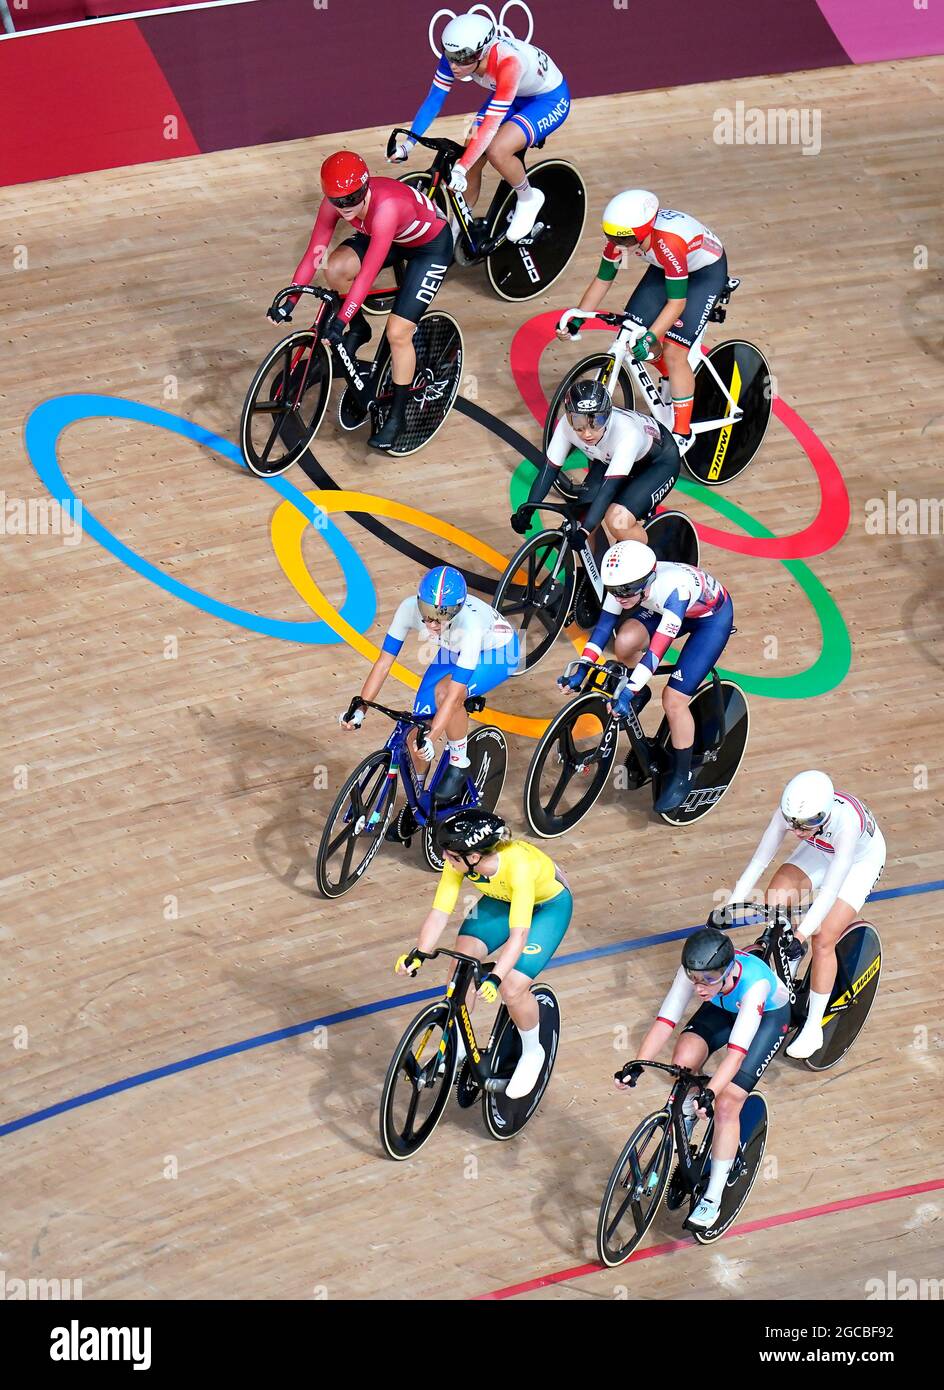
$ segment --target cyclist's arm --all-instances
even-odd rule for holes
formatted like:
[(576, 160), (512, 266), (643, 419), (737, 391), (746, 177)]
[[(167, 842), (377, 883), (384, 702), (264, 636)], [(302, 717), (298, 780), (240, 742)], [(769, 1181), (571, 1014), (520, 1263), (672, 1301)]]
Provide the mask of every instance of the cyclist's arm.
[(778, 807), (774, 812), (749, 863), (726, 900), (727, 904), (747, 901), (761, 875), (770, 863), (779, 847), (788, 828), (787, 824)]
[(455, 80), (450, 66), (446, 58), (442, 56), (436, 69), (430, 90), (411, 124), (411, 134), (423, 135), (440, 112)]
[(629, 682), (631, 691), (635, 693), (643, 688), (655, 673), (662, 658), (668, 650), (680, 630), (687, 608), (687, 602), (678, 590), (674, 590), (665, 603), (664, 610), (658, 626), (651, 637), (648, 649), (631, 673)]
[(399, 605), (389, 626), (383, 642), (381, 651), (366, 678), (361, 693), (362, 698), (370, 700), (375, 699), (401, 650), (407, 635), (413, 625), (412, 621), (416, 610), (415, 598), (408, 596)]
[(617, 621), (623, 610), (611, 596), (607, 595), (604, 601), (600, 616), (595, 627), (582, 652), (582, 657), (596, 662), (612, 636)]
[(428, 913), (417, 935), (416, 946), (425, 953), (432, 953), (435, 949), (442, 933), (449, 920), (450, 913), (433, 907)]
[(685, 973), (684, 969), (680, 967), (660, 1008), (656, 1019), (649, 1029), (636, 1055), (643, 1060), (655, 1060), (674, 1030), (690, 1000), (694, 992), (694, 987)]
[(484, 154), (502, 122), (508, 114), (511, 104), (515, 98), (524, 67), (517, 54), (510, 51), (498, 58), (496, 45), (489, 54), (488, 67), (494, 66), (496, 85), (495, 91), (486, 108), (484, 116), (475, 134), (461, 157), (461, 166), (467, 170)]
[(571, 452), (572, 445), (567, 433), (565, 420), (563, 416), (557, 423), (548, 446), (546, 456), (531, 486), (527, 499), (527, 503), (536, 503), (544, 500), (561, 466)]
[(360, 693), (362, 699), (370, 701), (376, 700), (396, 658), (394, 654), (386, 651), (381, 651), (367, 675)]
[(800, 926), (800, 932), (803, 938), (808, 939), (817, 932), (836, 901), (841, 887), (853, 863), (858, 834), (857, 825), (844, 827), (833, 843), (834, 852), (829, 867), (811, 908), (804, 917)]
[(347, 324), (353, 319), (378, 275), (390, 250), (395, 235), (398, 213), (392, 202), (380, 204), (372, 218), (368, 245), (360, 270), (355, 278), (337, 317)]
[(442, 926), (455, 908), (464, 876), (446, 862), (442, 871), (431, 911), (424, 924), (424, 928), (436, 913), (443, 918)]
[(333, 232), (340, 215), (326, 197), (320, 206), (308, 246), (292, 277), (292, 284), (305, 285), (311, 284), (329, 246)]

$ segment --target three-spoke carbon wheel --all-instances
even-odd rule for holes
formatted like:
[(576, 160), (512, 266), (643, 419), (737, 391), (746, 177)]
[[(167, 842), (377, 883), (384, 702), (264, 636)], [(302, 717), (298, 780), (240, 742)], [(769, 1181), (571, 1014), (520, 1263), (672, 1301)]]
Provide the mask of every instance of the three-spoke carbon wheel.
[(533, 669), (547, 655), (567, 621), (572, 608), (577, 577), (573, 553), (559, 531), (550, 530), (529, 538), (512, 557), (495, 591), (493, 607), (518, 631), (521, 657), (516, 676)]
[(260, 477), (272, 477), (283, 473), (303, 455), (320, 427), (327, 407), (332, 381), (332, 367), (330, 353), (322, 341), (316, 339), (314, 330), (298, 330), (274, 346), (255, 373), (243, 406), (240, 423), (240, 448), (247, 467)]
[(389, 749), (380, 749), (368, 756), (347, 778), (337, 796), (326, 821), (317, 852), (316, 881), (319, 892), (326, 898), (339, 898), (356, 885), (381, 846), (393, 812), (396, 796), (388, 792), (387, 777), (392, 761)]
[(544, 838), (554, 838), (572, 829), (592, 808), (606, 785), (618, 746), (618, 729), (607, 713), (605, 696), (593, 691), (580, 694), (554, 717), (537, 745), (525, 778), (523, 797), (525, 815), (533, 831)]
[(449, 1098), (457, 1063), (456, 1027), (448, 1026), (451, 1015), (450, 1004), (439, 1000), (420, 1012), (404, 1034), (393, 1055), (386, 1074), (380, 1106), (380, 1137), (387, 1154), (395, 1160), (403, 1160), (415, 1154), (430, 1138), (441, 1118)]
[(639, 1124), (624, 1147), (610, 1176), (599, 1211), (596, 1240), (598, 1259), (605, 1265), (613, 1267), (624, 1263), (636, 1249), (651, 1225), (662, 1201), (668, 1179), (674, 1148), (669, 1112), (665, 1110), (649, 1116)]

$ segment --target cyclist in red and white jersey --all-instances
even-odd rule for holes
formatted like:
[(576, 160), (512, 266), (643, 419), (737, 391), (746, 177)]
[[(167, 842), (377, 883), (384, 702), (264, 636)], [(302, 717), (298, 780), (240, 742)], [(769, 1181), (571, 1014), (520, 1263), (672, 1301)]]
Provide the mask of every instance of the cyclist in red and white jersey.
[[(694, 374), (687, 358), (690, 349), (707, 322), (712, 309), (727, 285), (728, 273), (726, 254), (719, 238), (691, 214), (660, 207), (656, 195), (645, 190), (628, 190), (609, 200), (601, 224), (607, 239), (597, 274), (580, 299), (579, 310), (592, 311), (600, 307), (620, 265), (625, 263), (630, 250), (650, 265), (625, 306), (625, 312), (645, 331), (631, 350), (634, 360), (651, 363), (670, 384), (674, 416), (673, 431), (682, 454), (692, 444), (691, 419), (694, 394)], [(572, 317), (574, 310), (566, 310), (558, 324), (558, 338), (565, 339), (579, 331), (582, 320)]]
[[(328, 285), (344, 297), (341, 308), (325, 334), (326, 341), (354, 362), (356, 350), (371, 338), (371, 331), (362, 310), (364, 299), (382, 268), (405, 259), (405, 269), (385, 330), (390, 344), (394, 390), (393, 406), (382, 428), (368, 439), (369, 446), (383, 451), (392, 447), (402, 429), (416, 362), (412, 339), (421, 315), (434, 299), (452, 259), (453, 244), (450, 229), (427, 195), (395, 179), (370, 177), (365, 161), (353, 151), (338, 151), (325, 161), (321, 170), (323, 197), (307, 249), (293, 274), (293, 285), (310, 285), (323, 262)], [(324, 261), (333, 232), (342, 219), (353, 231)], [(297, 296), (275, 316), (276, 322), (289, 321)], [(355, 398), (351, 406), (352, 426), (367, 410)]]
[[(455, 81), (472, 81), (494, 93), (476, 114), (468, 147), (453, 169), (449, 186), (473, 205), (477, 200), (486, 159), (517, 193), (517, 203), (506, 235), (510, 241), (518, 241), (530, 234), (544, 200), (544, 193), (531, 187), (523, 164), (522, 151), (543, 140), (563, 123), (570, 111), (570, 91), (558, 67), (541, 48), (500, 34), (491, 18), (477, 13), (454, 17), (443, 32), (443, 50), (430, 91), (412, 122), (412, 132), (421, 136), (439, 113)], [(391, 159), (406, 160), (414, 142), (408, 137), (399, 143)]]
[(801, 842), (772, 878), (766, 894), (768, 904), (798, 907), (816, 889), (816, 896), (796, 935), (794, 969), (805, 952), (808, 939), (813, 945), (811, 989), (807, 1019), (800, 1033), (787, 1049), (790, 1057), (810, 1058), (823, 1044), (822, 1022), (837, 974), (836, 942), (856, 918), (883, 871), (886, 855), (885, 839), (868, 807), (854, 796), (834, 789), (831, 779), (821, 771), (806, 771), (795, 776), (787, 785), (752, 858), (728, 898), (728, 902), (745, 902), (787, 834), (795, 835)]

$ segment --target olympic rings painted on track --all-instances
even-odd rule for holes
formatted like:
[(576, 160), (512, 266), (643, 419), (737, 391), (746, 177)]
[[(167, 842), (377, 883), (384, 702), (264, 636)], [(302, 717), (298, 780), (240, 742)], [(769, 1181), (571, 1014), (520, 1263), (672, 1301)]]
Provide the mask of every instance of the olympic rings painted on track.
[[(372, 663), (380, 653), (380, 649), (349, 624), (329, 603), (314, 580), (303, 559), (301, 545), (308, 518), (287, 501), (276, 510), (271, 523), (271, 537), (276, 556), (284, 572), (301, 597), (346, 642)], [(485, 543), (468, 533), (408, 505), (361, 492), (331, 490), (305, 494), (316, 508), (332, 512), (360, 509), (407, 522), (464, 548), (502, 573), (508, 560)], [(514, 715), (486, 707), (479, 718), (480, 722), (493, 723), (507, 732), (538, 738), (550, 721)], [(411, 690), (418, 690), (420, 678), (396, 660), (391, 672)]]
[[(173, 414), (136, 402), (102, 395), (78, 394), (57, 397), (41, 404), (30, 414), (25, 427), (26, 449), (42, 482), (59, 504), (72, 512), (78, 499), (63, 474), (57, 458), (58, 438), (67, 425), (83, 420), (109, 417), (143, 422), (183, 436), (216, 451), (248, 473), (235, 446), (211, 432)], [(321, 621), (292, 622), (269, 618), (224, 604), (183, 584), (132, 551), (82, 505), (81, 512), (83, 530), (132, 569), (176, 597), (205, 612), (249, 630), (292, 641), (313, 644), (327, 644), (337, 642), (336, 629)], [(348, 593), (340, 616), (354, 630), (366, 631), (376, 618), (376, 594), (365, 564), (342, 532), (312, 507), (303, 494), (280, 478), (265, 480), (321, 532), (342, 569)]]
[[(751, 535), (761, 538), (741, 538), (730, 533), (695, 525), (701, 541), (736, 553), (779, 560), (811, 558), (832, 548), (842, 538), (849, 524), (850, 506), (847, 489), (837, 465), (826, 448), (808, 425), (777, 395), (773, 403), (774, 414), (791, 432), (811, 462), (820, 487), (820, 504), (815, 520), (803, 530), (784, 537), (777, 537), (765, 529)], [(522, 398), (542, 428), (549, 405), (540, 383), (539, 364), (545, 348), (553, 341), (559, 311), (551, 311), (536, 316), (523, 325), (515, 335), (510, 348), (510, 361), (513, 375)], [(681, 480), (677, 485), (680, 491), (706, 502), (718, 492), (688, 480)]]

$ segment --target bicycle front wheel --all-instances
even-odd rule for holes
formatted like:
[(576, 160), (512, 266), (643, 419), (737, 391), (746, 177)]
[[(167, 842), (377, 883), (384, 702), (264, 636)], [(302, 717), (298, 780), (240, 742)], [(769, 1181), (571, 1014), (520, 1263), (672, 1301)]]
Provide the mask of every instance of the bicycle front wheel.
[(533, 669), (547, 655), (565, 625), (573, 603), (576, 575), (573, 553), (559, 531), (550, 530), (529, 538), (512, 557), (495, 591), (493, 606), (518, 632), (521, 656), (516, 676)]
[(247, 467), (259, 477), (272, 477), (282, 474), (304, 454), (321, 424), (327, 407), (332, 380), (331, 355), (322, 341), (316, 339), (312, 329), (292, 333), (269, 352), (254, 376), (243, 406), (240, 423), (240, 449)]
[(385, 748), (372, 753), (349, 775), (336, 798), (323, 829), (316, 860), (316, 884), (323, 898), (337, 898), (349, 891), (359, 881), (382, 844), (396, 802), (396, 782), (387, 782), (393, 755)]
[(624, 1263), (636, 1249), (654, 1220), (664, 1194), (673, 1155), (674, 1145), (669, 1112), (664, 1110), (649, 1116), (639, 1124), (624, 1147), (610, 1176), (600, 1209), (596, 1236), (597, 1256), (604, 1265), (614, 1267)]
[(604, 789), (617, 751), (618, 729), (607, 714), (605, 697), (595, 692), (586, 692), (576, 697), (554, 717), (537, 745), (526, 775), (524, 789), (524, 811), (531, 828), (543, 838), (554, 838), (573, 828), (590, 810)]
[(414, 1155), (428, 1141), (439, 1122), (448, 1101), (457, 1063), (456, 1026), (450, 1026), (451, 1006), (440, 1000), (421, 1011), (404, 1034), (393, 1055), (385, 1079), (380, 1108), (380, 1137), (385, 1150), (392, 1159), (400, 1161)]
[[(624, 364), (615, 380), (612, 379), (614, 360), (609, 353), (590, 355), (580, 361), (566, 373), (552, 396), (545, 421), (542, 448), (546, 455), (554, 431), (563, 413), (563, 402), (568, 389), (576, 380), (591, 379), (605, 382), (616, 405), (628, 409), (635, 409), (634, 393), (632, 379)], [(580, 449), (574, 449), (557, 473), (553, 485), (554, 490), (566, 500), (575, 501), (586, 478), (589, 461)]]

